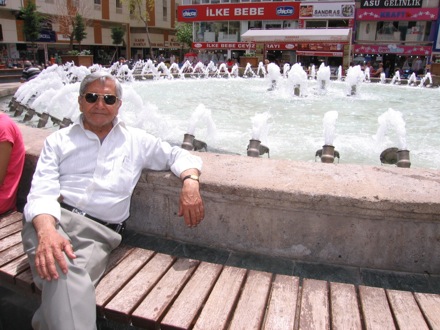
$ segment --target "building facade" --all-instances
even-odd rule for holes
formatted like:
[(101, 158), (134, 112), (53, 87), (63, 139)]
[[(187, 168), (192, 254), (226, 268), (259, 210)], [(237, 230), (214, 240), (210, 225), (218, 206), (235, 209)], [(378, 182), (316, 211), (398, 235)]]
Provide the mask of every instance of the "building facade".
[[(175, 41), (176, 5), (176, 0), (156, 0), (154, 6), (148, 9), (149, 18), (148, 27), (150, 40), (147, 39), (145, 24), (131, 13), (127, 5), (120, 0), (0, 0), (0, 47), (1, 51), (0, 64), (5, 65), (25, 59), (32, 59), (33, 54), (36, 50), (38, 63), (47, 63), (51, 57), (66, 53), (73, 48), (90, 50), (94, 57), (95, 63), (108, 65), (117, 60), (117, 56), (136, 59), (149, 57), (151, 47), (155, 56), (161, 53), (168, 53), (180, 49), (181, 45)], [(24, 7), (28, 1), (33, 1), (36, 5), (37, 11), (45, 16), (43, 28), (40, 32), (40, 37), (35, 44), (26, 41), (23, 31), (23, 21), (19, 16), (20, 9)], [(70, 42), (71, 27), (66, 21), (66, 17), (75, 15), (78, 12), (85, 20), (87, 37), (82, 41), (80, 47), (75, 40), (72, 47)], [(112, 27), (120, 27), (125, 31), (124, 40), (121, 44), (115, 45), (111, 36)], [(144, 0), (142, 7), (147, 11), (147, 6)]]

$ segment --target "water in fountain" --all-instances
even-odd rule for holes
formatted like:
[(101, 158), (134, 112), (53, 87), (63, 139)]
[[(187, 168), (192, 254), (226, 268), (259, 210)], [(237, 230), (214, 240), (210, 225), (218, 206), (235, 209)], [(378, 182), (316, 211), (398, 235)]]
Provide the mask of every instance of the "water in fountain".
[(231, 76), (236, 77), (240, 76), (239, 75), (239, 68), (237, 63), (235, 63), (231, 69)]
[(217, 78), (218, 77), (222, 77), (223, 75), (227, 75), (228, 78), (231, 78), (231, 75), (228, 69), (226, 64), (225, 63), (221, 63), (216, 73)]
[[(278, 158), (314, 162), (314, 151), (322, 147), (322, 118), (327, 111), (338, 111), (338, 131), (334, 143), (343, 156), (341, 163), (380, 165), (379, 153), (395, 140), (385, 136), (378, 149), (374, 135), (378, 128), (377, 120), (389, 107), (400, 111), (406, 122), (408, 148), (411, 152), (412, 167), (440, 169), (440, 134), (437, 123), (438, 111), (438, 88), (412, 88), (406, 85), (380, 84), (365, 84), (354, 97), (346, 97), (346, 82), (331, 81), (326, 94), (306, 93), (304, 98), (293, 97), (290, 72), (288, 79), (281, 78), (277, 90), (273, 92), (267, 92), (267, 80), (258, 78), (252, 79), (218, 79), (212, 75), (210, 79), (139, 80), (123, 83), (124, 95), (120, 115), (129, 125), (141, 128), (176, 145), (180, 145), (183, 135), (188, 131), (188, 119), (199, 105), (203, 104), (210, 110), (217, 134), (214, 142), (206, 129), (198, 126), (196, 134), (198, 139), (208, 141), (211, 149), (246, 155), (246, 146), (251, 136), (250, 119), (257, 113), (267, 112), (271, 115), (270, 132), (266, 142), (271, 151), (271, 158)], [(60, 119), (69, 115), (73, 121), (79, 114), (77, 99), (80, 78), (86, 74), (81, 67), (53, 65), (41, 73), (36, 79), (21, 85), (15, 96), (29, 106), (35, 106), (37, 112), (47, 112)], [(319, 89), (318, 82), (305, 79), (312, 89)], [(38, 117), (34, 116), (26, 125), (37, 126)], [(58, 129), (57, 125), (49, 121), (45, 129)], [(15, 119), (22, 122), (24, 113)], [(109, 70), (104, 68), (93, 69)]]
[(316, 77), (316, 71), (314, 63), (312, 66), (311, 66), (309, 79), (314, 80)]
[(342, 66), (339, 66), (338, 69), (337, 76), (337, 80), (340, 81), (342, 80)]
[(426, 73), (424, 77), (421, 80), (419, 87), (424, 87), (425, 85), (426, 80), (429, 80), (429, 84), (426, 86), (428, 87), (432, 85), (432, 77), (430, 72), (429, 72), (427, 73)]
[(270, 82), (270, 86), (268, 90), (273, 90), (277, 88), (277, 85), (282, 76), (281, 75), (280, 68), (277, 64), (273, 63), (269, 63), (267, 66), (267, 78), (268, 76)]
[(400, 111), (396, 111), (390, 108), (388, 110), (378, 117), (379, 127), (376, 134), (374, 138), (377, 144), (376, 150), (378, 151), (384, 149), (385, 141), (386, 134), (393, 128), (396, 135), (396, 141), (398, 145), (398, 149), (403, 150), (407, 150), (406, 132), (405, 123), (402, 113)]
[(317, 74), (317, 80), (320, 87), (320, 91), (325, 94), (330, 83), (330, 78), (331, 74), (330, 67), (325, 65), (326, 64), (322, 63), (319, 68)]
[(359, 88), (365, 77), (365, 76), (361, 69), (360, 65), (350, 67), (347, 71), (347, 73), (345, 81), (347, 86), (347, 90), (346, 95), (355, 95), (359, 92)]
[(254, 115), (251, 119), (252, 121), (252, 132), (251, 136), (253, 140), (258, 140), (264, 143), (266, 142), (268, 136), (269, 130), (268, 120), (269, 120), (271, 116), (270, 116), (269, 112), (265, 112), (263, 113)]
[(211, 110), (206, 108), (204, 104), (199, 104), (196, 108), (194, 112), (193, 112), (189, 121), (189, 125), (187, 131), (188, 134), (195, 136), (197, 127), (202, 130), (207, 128), (206, 134), (204, 134), (209, 142), (215, 142), (216, 132), (216, 127), (214, 122), (212, 118)]
[(415, 72), (413, 72), (410, 76), (408, 80), (408, 85), (415, 85), (415, 84), (417, 80), (417, 78)]
[(338, 117), (338, 112), (336, 111), (329, 111), (327, 112), (326, 112), (323, 119), (324, 135), (324, 144), (327, 145), (334, 145), (335, 134), (336, 130), (336, 121)]
[(257, 70), (257, 76), (263, 75), (263, 77), (266, 77), (267, 73), (267, 72), (264, 66), (263, 62), (259, 62), (259, 64)]
[(291, 68), (289, 63), (285, 63), (283, 67), (283, 78), (287, 79), (288, 75), (289, 70), (290, 72), (290, 68)]
[(401, 80), (400, 73), (399, 69), (398, 71), (397, 69), (391, 81), (391, 84), (400, 84)]
[(250, 76), (251, 77), (255, 78), (257, 76), (253, 70), (252, 69), (251, 63), (247, 63), (243, 74), (243, 78), (244, 76), (245, 78)]
[(291, 69), (288, 74), (288, 79), (290, 86), (291, 84), (291, 89), (296, 96), (305, 96), (307, 92), (307, 74), (302, 67), (300, 63), (295, 63), (291, 68)]
[(365, 69), (364, 78), (365, 81), (370, 82), (371, 78), (370, 77), (370, 67), (366, 67)]
[(386, 76), (384, 72), (383, 71), (380, 75), (380, 83), (385, 84), (386, 82)]

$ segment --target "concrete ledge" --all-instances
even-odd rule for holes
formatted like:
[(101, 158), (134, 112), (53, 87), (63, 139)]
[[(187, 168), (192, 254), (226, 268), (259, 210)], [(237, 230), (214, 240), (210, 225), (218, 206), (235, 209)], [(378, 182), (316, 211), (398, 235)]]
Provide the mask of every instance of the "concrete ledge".
[[(143, 233), (195, 244), (234, 251), (255, 253), (263, 256), (280, 257), (316, 263), (438, 275), (440, 274), (440, 178), (439, 171), (388, 166), (376, 167), (338, 164), (309, 163), (206, 153), (198, 153), (204, 161), (201, 190), (205, 201), (206, 215), (203, 224), (194, 229), (187, 228), (178, 216), (178, 200), (181, 182), (169, 172), (144, 171), (133, 195), (129, 229)], [(26, 166), (19, 198), (23, 201), (35, 164), (48, 131), (21, 126), (25, 140), (27, 152)]]

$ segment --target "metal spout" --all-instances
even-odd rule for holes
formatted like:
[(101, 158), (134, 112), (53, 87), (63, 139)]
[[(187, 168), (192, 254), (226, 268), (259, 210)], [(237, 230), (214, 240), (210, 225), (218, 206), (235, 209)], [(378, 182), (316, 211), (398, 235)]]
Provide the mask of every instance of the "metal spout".
[(357, 85), (352, 85), (351, 88), (351, 95), (356, 95), (357, 91)]
[(268, 154), (268, 158), (270, 158), (270, 154), (269, 153), (270, 149), (266, 146), (262, 144), (261, 145), (261, 141), (253, 139), (252, 138), (249, 142), (249, 144), (247, 147), (247, 155), (251, 157), (258, 157), (266, 153)]
[(198, 151), (205, 150), (207, 153), (207, 145), (204, 141), (198, 140), (194, 138), (193, 141), (194, 151)]
[(326, 163), (333, 163), (335, 158), (338, 158), (338, 162), (339, 162), (340, 156), (339, 152), (334, 149), (336, 148), (332, 145), (324, 145), (322, 149), (317, 150), (315, 154), (315, 158), (319, 156), (321, 158), (321, 162)]
[(26, 122), (31, 120), (35, 113), (35, 110), (33, 109), (28, 109), (28, 110), (24, 117), (23, 121)]
[(67, 127), (72, 123), (71, 119), (64, 117), (61, 123), (60, 124), (60, 129)]
[(410, 168), (411, 164), (409, 154), (409, 150), (398, 150), (397, 153), (397, 167), (408, 168)]
[(294, 86), (294, 95), (296, 96), (300, 96), (300, 85), (298, 84)]
[(181, 147), (182, 148), (190, 151), (194, 149), (193, 140), (194, 142), (194, 135), (188, 134), (184, 134), (184, 139), (182, 144)]
[(41, 115), (37, 125), (38, 129), (39, 128), (45, 127), (47, 123), (49, 118), (49, 114), (45, 112), (44, 111)]

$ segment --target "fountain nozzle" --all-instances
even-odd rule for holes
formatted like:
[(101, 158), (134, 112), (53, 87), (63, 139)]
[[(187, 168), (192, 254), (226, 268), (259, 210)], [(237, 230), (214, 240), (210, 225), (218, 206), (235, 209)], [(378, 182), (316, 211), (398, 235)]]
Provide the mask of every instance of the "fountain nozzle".
[(410, 168), (411, 164), (409, 154), (409, 150), (398, 150), (397, 153), (397, 167), (408, 168)]
[(315, 160), (318, 155), (321, 159), (321, 162), (326, 163), (333, 163), (336, 156), (337, 159), (338, 157), (338, 161), (339, 163), (340, 156), (339, 152), (334, 149), (336, 148), (332, 145), (324, 145), (322, 149), (317, 150), (315, 154)]
[(184, 135), (184, 139), (182, 144), (181, 147), (186, 150), (193, 151), (191, 150), (198, 151), (203, 150), (207, 151), (207, 144), (204, 142), (200, 140), (195, 139), (194, 135), (187, 133), (185, 134)]
[(258, 157), (266, 153), (268, 154), (268, 157), (270, 157), (269, 150), (269, 148), (261, 143), (261, 141), (253, 139), (252, 138), (249, 142), (249, 144), (247, 147), (247, 155), (251, 157)]

